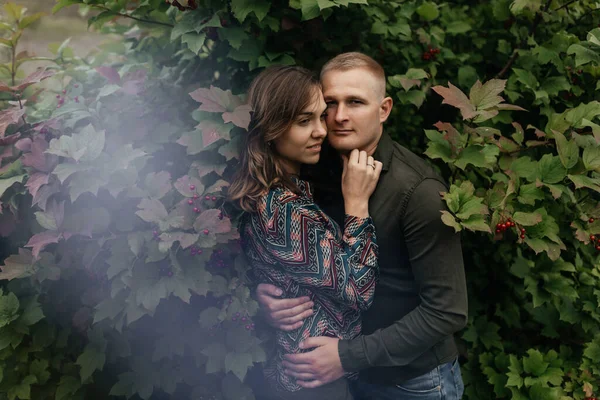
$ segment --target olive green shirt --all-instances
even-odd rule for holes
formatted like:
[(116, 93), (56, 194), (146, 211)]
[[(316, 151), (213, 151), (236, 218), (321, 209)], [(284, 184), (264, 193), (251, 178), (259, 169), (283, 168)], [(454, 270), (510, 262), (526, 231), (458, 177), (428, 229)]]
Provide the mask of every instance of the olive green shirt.
[[(441, 210), (447, 209), (439, 193), (447, 191), (445, 183), (424, 160), (392, 140), (384, 133), (373, 157), (383, 163), (383, 169), (376, 189), (369, 202), (369, 211), (375, 224), (379, 247), (380, 278), (376, 288), (373, 305), (362, 314), (363, 326), (362, 335), (352, 340), (340, 340), (339, 353), (343, 368), (348, 372), (360, 371), (360, 377), (368, 382), (393, 385), (423, 374), (444, 363), (453, 360), (458, 354), (453, 334), (465, 326), (467, 319), (467, 293), (460, 239), (460, 235), (441, 222)], [(317, 168), (318, 173), (311, 177), (315, 186), (315, 199), (328, 215), (339, 221), (343, 221), (344, 211), (340, 185), (332, 185), (332, 182), (341, 182), (341, 168), (338, 156), (323, 154), (324, 161)]]

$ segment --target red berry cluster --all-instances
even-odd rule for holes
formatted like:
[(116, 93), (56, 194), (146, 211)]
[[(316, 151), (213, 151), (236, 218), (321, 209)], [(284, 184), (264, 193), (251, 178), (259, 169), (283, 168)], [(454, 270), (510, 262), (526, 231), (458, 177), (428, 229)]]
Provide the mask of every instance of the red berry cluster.
[(245, 323), (245, 329), (248, 330), (253, 330), (255, 326), (254, 323), (250, 322), (250, 319), (248, 315), (249, 314), (243, 315), (239, 312), (235, 312), (237, 313), (231, 318), (232, 322), (237, 322), (238, 320), (242, 323)]
[(203, 254), (203, 250), (200, 248), (194, 245), (193, 244), (190, 248), (190, 253), (192, 256), (199, 255)]
[(585, 400), (596, 400), (598, 399), (594, 396), (590, 397), (587, 397), (583, 399)]
[(212, 253), (211, 258), (208, 264), (213, 267), (215, 267), (221, 269), (227, 268), (230, 264), (231, 261), (227, 256), (223, 256), (223, 250), (221, 249), (217, 249), (219, 250), (216, 250)]
[(153, 239), (156, 241), (160, 241), (160, 232), (157, 230), (153, 230)]
[[(497, 234), (502, 233), (508, 229), (509, 229), (517, 226), (516, 225), (509, 217), (507, 220), (503, 222), (499, 222), (496, 226), (496, 231), (495, 231)], [(526, 230), (523, 228), (521, 228), (517, 231), (520, 233), (519, 236), (522, 239), (526, 238), (525, 237)]]
[(178, 0), (165, 0), (165, 2), (169, 4), (170, 2), (170, 5), (176, 7), (181, 11), (185, 11), (189, 9), (191, 10), (195, 10), (198, 6), (197, 5), (196, 0), (187, 0), (187, 6), (180, 4)]
[(440, 49), (438, 48), (433, 48), (432, 46), (428, 46), (428, 50), (422, 54), (422, 59), (426, 61), (433, 60), (435, 60), (438, 54), (440, 53)]
[[(69, 98), (65, 95), (67, 94), (67, 90), (62, 90), (62, 97), (61, 94), (57, 94), (56, 97), (58, 99), (57, 108), (61, 108), (65, 103), (65, 101)], [(80, 96), (76, 96), (72, 99), (77, 103), (79, 103), (80, 102), (79, 97)], [(78, 85), (74, 85), (74, 87), (78, 87)]]

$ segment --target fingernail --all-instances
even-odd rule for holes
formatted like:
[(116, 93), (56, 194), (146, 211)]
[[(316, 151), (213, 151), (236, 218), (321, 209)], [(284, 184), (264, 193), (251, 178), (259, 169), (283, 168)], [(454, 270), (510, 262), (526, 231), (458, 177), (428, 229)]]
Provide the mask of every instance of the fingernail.
[(277, 289), (275, 293), (276, 293), (277, 297), (278, 296), (282, 295), (282, 291), (281, 289)]
[(304, 342), (300, 342), (299, 347), (301, 349), (305, 348), (304, 347)]

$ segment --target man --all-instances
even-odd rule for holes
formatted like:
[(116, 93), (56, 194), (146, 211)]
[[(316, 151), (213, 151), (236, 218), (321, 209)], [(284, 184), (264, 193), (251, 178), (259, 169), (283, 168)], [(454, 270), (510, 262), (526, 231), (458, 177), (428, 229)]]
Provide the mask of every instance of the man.
[[(452, 334), (464, 327), (467, 319), (467, 293), (459, 235), (442, 223), (440, 211), (446, 209), (439, 193), (447, 190), (445, 184), (422, 159), (396, 143), (383, 132), (383, 124), (390, 114), (393, 103), (391, 97), (385, 97), (385, 75), (381, 66), (368, 56), (358, 53), (344, 53), (329, 61), (320, 71), (327, 111), (328, 142), (338, 153), (347, 153), (356, 148), (363, 150), (384, 164), (377, 188), (370, 200), (369, 208), (376, 227), (379, 250), (380, 279), (376, 289), (374, 303), (363, 315), (362, 335), (352, 340), (323, 337), (308, 338), (302, 345), (309, 352), (287, 355), (285, 364), (288, 375), (293, 376), (301, 386), (308, 388), (320, 386), (339, 378), (348, 372), (360, 372), (360, 378), (352, 383), (355, 399), (460, 399), (464, 389), (457, 360), (458, 352)], [(312, 303), (309, 298), (289, 299), (276, 298), (280, 293), (275, 286), (262, 284), (257, 287), (257, 298), (270, 324), (278, 329), (293, 330), (302, 326), (302, 320), (311, 314)], [(343, 202), (338, 190), (329, 193), (317, 180), (315, 198), (327, 213), (338, 220), (343, 217)], [(330, 187), (340, 180), (339, 161), (332, 166), (320, 171), (320, 178)], [(333, 169), (332, 176), (325, 174)]]

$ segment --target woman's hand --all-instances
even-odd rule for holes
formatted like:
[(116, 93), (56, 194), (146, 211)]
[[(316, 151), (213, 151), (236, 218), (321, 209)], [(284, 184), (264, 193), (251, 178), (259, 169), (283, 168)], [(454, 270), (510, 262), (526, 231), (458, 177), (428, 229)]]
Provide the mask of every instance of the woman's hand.
[(375, 189), (382, 169), (382, 163), (378, 161), (374, 160), (372, 156), (368, 156), (366, 152), (355, 149), (348, 156), (342, 155), (343, 161), (342, 190), (345, 206), (345, 212), (350, 215), (364, 218), (369, 216), (368, 209), (368, 201)]

